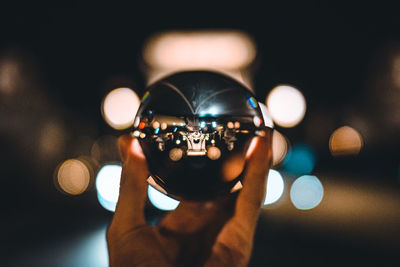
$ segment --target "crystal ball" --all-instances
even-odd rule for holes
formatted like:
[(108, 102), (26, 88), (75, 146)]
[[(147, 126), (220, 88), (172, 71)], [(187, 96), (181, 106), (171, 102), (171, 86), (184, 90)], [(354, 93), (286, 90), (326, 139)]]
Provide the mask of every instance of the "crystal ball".
[(227, 194), (241, 188), (242, 175), (245, 168), (246, 156), (252, 137), (266, 133), (271, 135), (272, 127), (272, 121), (265, 106), (257, 101), (251, 90), (235, 80), (223, 74), (206, 71), (185, 71), (168, 76), (150, 85), (143, 97), (134, 122), (133, 135), (138, 139), (147, 160), (150, 175), (147, 181), (156, 189), (178, 200), (208, 200), (220, 195)]

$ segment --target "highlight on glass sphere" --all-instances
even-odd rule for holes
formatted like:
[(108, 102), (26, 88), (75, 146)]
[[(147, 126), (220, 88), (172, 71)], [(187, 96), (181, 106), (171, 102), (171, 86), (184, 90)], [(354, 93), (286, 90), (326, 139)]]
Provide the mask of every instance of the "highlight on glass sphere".
[(257, 101), (250, 90), (238, 82), (229, 77), (218, 73), (206, 71), (184, 71), (164, 78), (149, 86), (148, 90), (143, 97), (134, 122), (133, 135), (138, 138), (146, 158), (151, 176), (148, 179), (149, 184), (161, 192), (179, 200), (183, 199), (192, 200), (205, 200), (234, 191), (240, 183), (245, 165), (246, 153), (253, 137), (260, 135), (271, 135), (273, 126), (272, 121), (265, 106)]

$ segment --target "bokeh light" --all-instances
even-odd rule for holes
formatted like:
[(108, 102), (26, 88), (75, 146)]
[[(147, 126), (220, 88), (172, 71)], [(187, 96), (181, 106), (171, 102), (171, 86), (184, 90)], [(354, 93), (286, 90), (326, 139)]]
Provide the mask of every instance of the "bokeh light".
[(155, 189), (150, 185), (148, 187), (148, 195), (149, 199), (152, 204), (152, 205), (161, 210), (168, 211), (175, 210), (178, 206), (180, 202), (162, 193)]
[(296, 174), (300, 175), (309, 174), (313, 171), (316, 163), (316, 155), (313, 149), (309, 146), (305, 144), (296, 144), (289, 150), (283, 163), (283, 169), (287, 172), (291, 174)]
[(394, 58), (392, 64), (392, 70), (391, 77), (392, 75), (392, 80), (395, 86), (399, 88), (400, 86), (400, 57), (398, 56)]
[(145, 48), (143, 52), (144, 60), (150, 65), (155, 68), (168, 69), (191, 69), (208, 68), (237, 69), (248, 65), (255, 58), (255, 45), (251, 38), (245, 33), (238, 31), (176, 31), (172, 32), (166, 32), (152, 36)]
[(271, 204), (279, 200), (283, 193), (284, 189), (284, 183), (283, 179), (281, 175), (278, 171), (271, 169), (269, 172), (267, 181), (266, 194), (264, 202), (264, 206), (265, 205)]
[(282, 162), (285, 157), (287, 154), (289, 145), (287, 139), (281, 133), (276, 130), (273, 131), (272, 142), (272, 154), (273, 166), (275, 166)]
[(221, 154), (221, 152), (219, 148), (217, 147), (212, 146), (208, 148), (207, 152), (207, 156), (212, 160), (216, 160), (220, 158)]
[(178, 161), (182, 158), (184, 153), (182, 149), (180, 148), (174, 148), (170, 150), (169, 154), (169, 158), (173, 161)]
[(304, 117), (306, 110), (306, 102), (304, 97), (302, 93), (297, 89), (291, 86), (285, 85), (281, 85), (274, 88), (268, 95), (266, 101), (267, 106), (271, 116), (275, 123), (283, 127), (293, 127), (300, 123)]
[(308, 175), (304, 175), (296, 179), (293, 183), (290, 190), (290, 198), (294, 206), (298, 209), (302, 210), (306, 210), (314, 208), (319, 205), (322, 200), (324, 194), (324, 190), (322, 184), (319, 179), (315, 176)]
[(118, 88), (111, 91), (105, 98), (102, 104), (102, 113), (105, 120), (111, 127), (118, 130), (125, 129), (133, 125), (134, 120), (138, 109), (140, 105), (140, 99), (134, 91), (129, 88)]
[(66, 137), (66, 133), (65, 129), (62, 124), (56, 121), (50, 121), (45, 123), (41, 126), (39, 138), (38, 137), (39, 145), (39, 149), (40, 155), (44, 158), (42, 159), (47, 159), (51, 158), (55, 156), (60, 152), (64, 150), (65, 146)]
[(90, 151), (91, 157), (99, 163), (102, 164), (102, 163), (113, 162), (120, 160), (120, 156), (118, 148), (118, 138), (112, 135), (105, 135), (100, 137), (92, 144)]
[(206, 70), (217, 71), (229, 76), (251, 88), (253, 87), (251, 79), (247, 72), (243, 71), (246, 68), (254, 61), (256, 54), (256, 45), (252, 38), (246, 33), (241, 31), (228, 29), (230, 30), (201, 30), (179, 31), (168, 31), (156, 34), (150, 37), (144, 45), (143, 54), (143, 58), (147, 67), (146, 72), (147, 84), (150, 84), (163, 77), (179, 71), (192, 70)]
[(17, 84), (20, 79), (21, 79), (19, 67), (16, 61), (14, 60), (9, 59), (5, 58), (0, 58), (0, 92), (9, 95), (14, 94), (17, 89)]
[(57, 173), (56, 178), (56, 187), (60, 189), (64, 192), (71, 195), (77, 195), (81, 194), (87, 190), (89, 186), (91, 177), (91, 172), (89, 168), (84, 161), (77, 159), (68, 159), (59, 165), (56, 172)]
[(358, 155), (363, 146), (363, 139), (359, 132), (353, 128), (348, 126), (344, 126), (335, 130), (330, 137), (329, 144), (329, 148), (332, 155), (335, 156)]
[(121, 176), (122, 167), (117, 164), (107, 164), (102, 167), (98, 173), (96, 179), (96, 186), (98, 199), (101, 205), (106, 209), (110, 211), (114, 212), (115, 210), (119, 195), (120, 180)]

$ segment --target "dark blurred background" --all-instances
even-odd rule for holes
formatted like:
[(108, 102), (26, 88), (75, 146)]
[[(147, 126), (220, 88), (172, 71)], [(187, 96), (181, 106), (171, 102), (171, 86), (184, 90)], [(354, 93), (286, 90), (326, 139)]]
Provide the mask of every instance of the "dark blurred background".
[[(25, 4), (3, 7), (0, 11), (0, 158), (2, 189), (2, 266), (108, 266), (104, 232), (113, 214), (99, 204), (95, 183), (96, 174), (105, 163), (119, 162), (114, 140), (124, 131), (113, 129), (103, 119), (101, 110), (104, 97), (114, 88), (129, 87), (141, 97), (145, 91), (147, 79), (142, 53), (149, 37), (157, 33), (170, 30), (184, 30), (189, 31), (223, 29), (239, 30), (248, 34), (256, 43), (257, 54), (251, 68), (251, 79), (258, 101), (263, 102), (275, 86), (288, 83), (301, 91), (307, 103), (304, 119), (294, 127), (275, 127), (287, 139), (288, 153), (301, 162), (292, 168), (287, 159), (273, 167), (284, 177), (285, 187), (282, 196), (276, 203), (263, 207), (256, 235), (254, 251), (250, 266), (399, 266), (398, 251), (400, 247), (400, 157), (398, 151), (400, 147), (400, 19), (395, 4), (338, 3), (334, 1), (312, 2), (272, 2), (258, 6), (250, 3), (213, 3), (199, 2), (182, 4), (120, 5), (78, 5), (62, 8)], [(311, 208), (297, 209), (290, 194), (290, 187), (301, 174), (318, 177), (324, 188), (322, 200)], [(89, 177), (82, 192), (69, 192), (61, 187), (58, 172), (62, 163), (69, 159), (79, 159)], [(342, 141), (351, 147), (350, 152), (346, 148), (335, 152), (332, 143), (332, 132), (344, 126), (353, 128), (358, 138)], [(155, 220), (164, 213), (148, 203), (149, 221)], [(311, 154), (311, 170), (297, 169), (307, 158)], [(305, 152), (294, 157), (296, 151)]]

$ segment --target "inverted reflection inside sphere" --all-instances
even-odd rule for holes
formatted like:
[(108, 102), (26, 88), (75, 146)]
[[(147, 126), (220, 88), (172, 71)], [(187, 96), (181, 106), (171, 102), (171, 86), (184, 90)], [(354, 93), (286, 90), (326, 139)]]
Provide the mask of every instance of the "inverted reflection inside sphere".
[(163, 79), (150, 86), (143, 97), (135, 120), (133, 133), (138, 138), (147, 160), (151, 178), (147, 180), (157, 189), (177, 199), (202, 200), (209, 199), (225, 193), (229, 193), (242, 178), (245, 162), (246, 153), (252, 138), (260, 134), (263, 129), (270, 135), (272, 126), (264, 117), (260, 106), (251, 91), (231, 78), (217, 73), (202, 71), (191, 71), (178, 73)]

